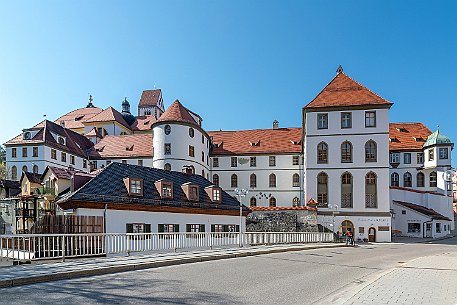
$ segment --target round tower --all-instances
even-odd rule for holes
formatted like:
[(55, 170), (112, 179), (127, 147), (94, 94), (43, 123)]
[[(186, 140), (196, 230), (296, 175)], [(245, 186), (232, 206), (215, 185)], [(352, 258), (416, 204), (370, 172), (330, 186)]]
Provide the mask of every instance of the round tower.
[(161, 116), (152, 126), (153, 134), (153, 167), (168, 170), (198, 174), (208, 178), (209, 176), (209, 157), (210, 139), (207, 133), (201, 128), (201, 117), (187, 109), (177, 99)]

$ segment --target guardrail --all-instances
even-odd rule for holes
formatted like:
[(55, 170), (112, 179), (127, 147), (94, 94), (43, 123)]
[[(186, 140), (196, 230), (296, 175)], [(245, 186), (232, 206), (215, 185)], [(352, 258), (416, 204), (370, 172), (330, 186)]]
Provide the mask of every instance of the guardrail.
[(145, 252), (185, 249), (195, 249), (221, 247), (233, 247), (254, 245), (333, 242), (333, 233), (303, 232), (249, 232), (240, 234), (235, 232), (219, 232), (217, 233), (104, 233), (82, 234), (35, 234), (13, 235), (0, 235), (0, 258), (9, 260), (24, 261), (51, 259), (61, 259), (77, 257), (102, 256), (110, 254), (127, 254)]

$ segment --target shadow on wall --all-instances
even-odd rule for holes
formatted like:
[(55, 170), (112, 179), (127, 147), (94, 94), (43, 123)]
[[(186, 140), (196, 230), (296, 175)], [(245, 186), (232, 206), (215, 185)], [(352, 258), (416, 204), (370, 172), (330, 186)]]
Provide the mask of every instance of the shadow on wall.
[(247, 232), (318, 232), (317, 217), (317, 212), (305, 210), (299, 211), (293, 211), (255, 211), (249, 214), (246, 221), (246, 228)]

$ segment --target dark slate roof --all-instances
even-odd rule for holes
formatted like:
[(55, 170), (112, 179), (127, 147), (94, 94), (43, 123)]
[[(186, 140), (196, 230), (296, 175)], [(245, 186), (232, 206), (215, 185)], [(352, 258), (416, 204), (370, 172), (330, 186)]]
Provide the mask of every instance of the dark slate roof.
[(411, 203), (399, 201), (393, 201), (393, 202), (422, 214), (432, 218), (432, 219), (443, 220), (451, 221), (449, 218), (439, 213), (432, 209), (427, 208), (423, 206)]
[(32, 183), (40, 184), (42, 180), (41, 181), (41, 176), (42, 175), (29, 172), (23, 172), (23, 174), (20, 180), (21, 182), (24, 177), (27, 177), (28, 181)]
[[(131, 204), (142, 204), (156, 206), (164, 205), (168, 206), (181, 207), (204, 208), (231, 210), (235, 210), (239, 209), (239, 204), (237, 200), (224, 191), (222, 191), (222, 202), (219, 204), (213, 203), (205, 191), (205, 187), (212, 186), (211, 182), (199, 175), (189, 175), (184, 173), (126, 164), (114, 162), (107, 166), (95, 177), (86, 184), (76, 191), (63, 196), (57, 203), (60, 204), (64, 203), (81, 201), (86, 202)], [(142, 178), (144, 187), (143, 196), (129, 196), (123, 179), (127, 177), (134, 178)], [(162, 200), (155, 186), (155, 182), (161, 179), (168, 181), (173, 182), (173, 199)], [(181, 187), (184, 184), (188, 182), (199, 185), (199, 193), (200, 199), (198, 203), (189, 202)], [(243, 207), (244, 211), (248, 211), (248, 207)]]

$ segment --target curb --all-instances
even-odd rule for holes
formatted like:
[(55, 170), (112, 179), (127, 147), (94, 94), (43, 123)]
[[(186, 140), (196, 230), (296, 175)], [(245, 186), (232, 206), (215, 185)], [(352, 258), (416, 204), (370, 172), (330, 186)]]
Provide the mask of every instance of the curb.
[(21, 277), (17, 278), (0, 280), (0, 288), (6, 288), (33, 284), (47, 282), (77, 278), (123, 272), (148, 269), (186, 264), (210, 261), (244, 257), (275, 253), (298, 251), (307, 250), (334, 248), (344, 247), (344, 245), (334, 245), (330, 246), (315, 246), (307, 247), (301, 246), (289, 248), (277, 249), (266, 249), (257, 251), (253, 250), (234, 253), (217, 253), (214, 255), (204, 255), (195, 257), (167, 259), (162, 258), (157, 261), (142, 262), (134, 264), (127, 264), (90, 269), (55, 273), (51, 274), (31, 276), (32, 277)]

